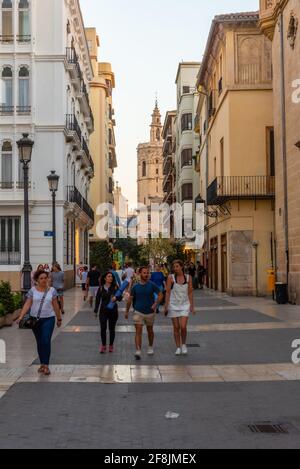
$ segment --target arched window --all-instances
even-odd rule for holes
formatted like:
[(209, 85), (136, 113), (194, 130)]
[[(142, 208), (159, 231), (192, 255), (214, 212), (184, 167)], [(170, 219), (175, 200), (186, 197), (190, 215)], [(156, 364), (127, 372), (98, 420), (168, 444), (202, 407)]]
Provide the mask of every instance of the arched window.
[(142, 164), (142, 177), (146, 177), (147, 173), (147, 166), (145, 160)]
[(5, 66), (2, 70), (2, 75), (1, 73), (3, 85), (3, 105), (1, 106), (2, 112), (3, 113), (9, 113), (9, 114), (13, 113), (13, 75), (12, 68), (9, 66)]
[(26, 66), (22, 66), (19, 71), (18, 79), (19, 83), (19, 100), (18, 111), (21, 113), (26, 113), (30, 111), (30, 81), (29, 83), (30, 76), (28, 68)]
[(1, 188), (4, 189), (10, 189), (13, 187), (12, 174), (12, 145), (10, 141), (6, 141), (2, 143), (1, 154)]
[(159, 142), (161, 138), (161, 133), (160, 129), (157, 129), (156, 134), (156, 138)]
[(31, 38), (30, 29), (30, 12), (29, 1), (27, 0), (20, 0), (18, 5), (19, 11), (19, 33), (18, 38), (19, 42), (29, 42)]
[(1, 4), (2, 6), (2, 36), (1, 38), (3, 43), (12, 43), (13, 41), (13, 8), (12, 1), (10, 0), (3, 0)]

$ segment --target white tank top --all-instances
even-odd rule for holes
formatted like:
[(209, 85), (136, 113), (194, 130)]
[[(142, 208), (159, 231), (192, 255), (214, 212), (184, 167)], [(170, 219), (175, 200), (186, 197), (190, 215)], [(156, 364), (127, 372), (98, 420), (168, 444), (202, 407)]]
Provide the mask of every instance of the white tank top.
[(188, 310), (190, 309), (189, 290), (189, 282), (190, 276), (186, 274), (186, 283), (184, 284), (177, 284), (175, 275), (172, 275), (173, 285), (173, 287), (171, 291), (170, 301), (170, 305), (173, 311), (174, 310), (179, 310), (181, 311), (186, 309)]

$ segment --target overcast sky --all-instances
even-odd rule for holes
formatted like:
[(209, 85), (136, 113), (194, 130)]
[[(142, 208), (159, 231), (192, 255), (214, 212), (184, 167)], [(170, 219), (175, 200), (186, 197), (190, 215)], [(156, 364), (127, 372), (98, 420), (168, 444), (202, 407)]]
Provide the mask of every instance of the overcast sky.
[(176, 108), (175, 80), (178, 63), (182, 61), (201, 61), (212, 19), (216, 14), (258, 10), (259, 0), (97, 0), (80, 0), (86, 27), (96, 27), (100, 38), (101, 46), (98, 59), (111, 62), (116, 76), (116, 89), (114, 95), (114, 103), (117, 125), (116, 130), (118, 166), (115, 179), (120, 183), (124, 194), (129, 200), (133, 207), (136, 203), (136, 150), (138, 143), (148, 141), (150, 120), (155, 101), (155, 94), (157, 93), (163, 119), (166, 111)]

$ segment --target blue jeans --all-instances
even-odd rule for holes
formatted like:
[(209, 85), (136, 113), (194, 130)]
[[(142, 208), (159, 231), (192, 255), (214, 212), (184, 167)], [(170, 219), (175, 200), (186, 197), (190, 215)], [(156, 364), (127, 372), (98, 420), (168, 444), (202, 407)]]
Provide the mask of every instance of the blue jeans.
[(50, 362), (51, 348), (51, 341), (55, 326), (55, 316), (50, 318), (40, 319), (37, 325), (33, 330), (36, 339), (38, 352), (39, 357), (41, 365), (45, 365), (48, 366)]

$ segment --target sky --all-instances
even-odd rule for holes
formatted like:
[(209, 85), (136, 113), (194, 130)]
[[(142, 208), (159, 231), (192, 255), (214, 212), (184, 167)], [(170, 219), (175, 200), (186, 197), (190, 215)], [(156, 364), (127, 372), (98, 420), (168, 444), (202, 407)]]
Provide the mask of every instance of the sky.
[(116, 88), (114, 92), (114, 105), (116, 116), (116, 132), (118, 167), (114, 178), (122, 188), (123, 193), (128, 199), (131, 207), (136, 207), (137, 187), (137, 144), (149, 141), (151, 116), (155, 103), (156, 92), (163, 121), (166, 111), (176, 109), (176, 95), (175, 80), (179, 61), (201, 61), (203, 56), (212, 19), (215, 15), (230, 12), (254, 11), (259, 9), (259, 0), (97, 0), (80, 0), (82, 10), (86, 27), (96, 27), (100, 40), (99, 61), (111, 62), (116, 76)]

